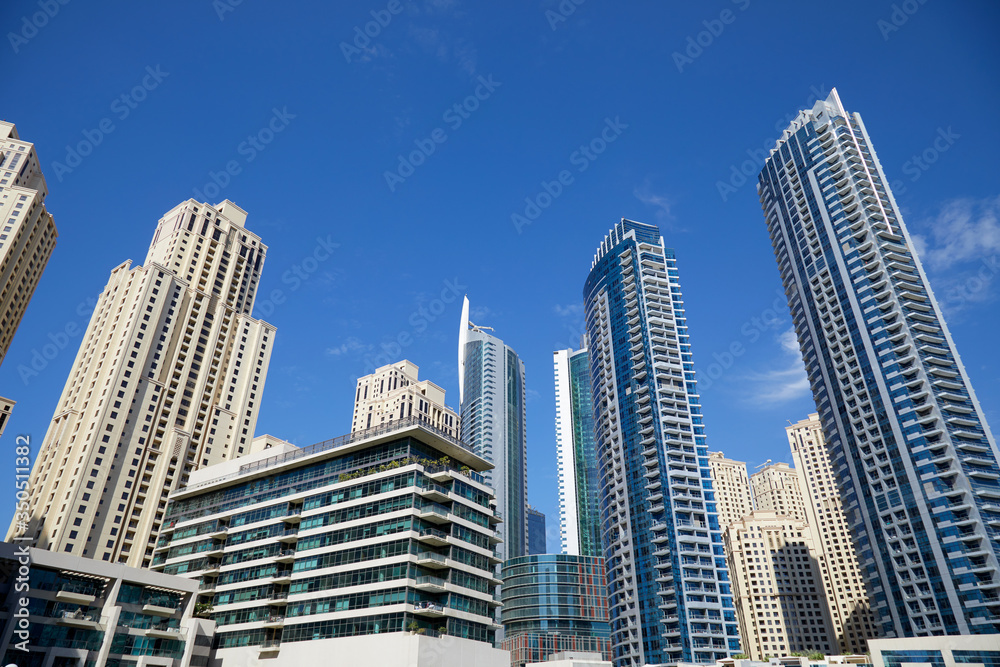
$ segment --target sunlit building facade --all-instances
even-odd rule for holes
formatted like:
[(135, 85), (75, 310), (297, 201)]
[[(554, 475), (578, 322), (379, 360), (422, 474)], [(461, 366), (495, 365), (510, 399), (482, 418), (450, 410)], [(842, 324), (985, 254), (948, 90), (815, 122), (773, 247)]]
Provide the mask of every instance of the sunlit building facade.
[(578, 350), (565, 349), (554, 352), (555, 393), (556, 397), (556, 433), (560, 518), (560, 543), (562, 554), (595, 556), (602, 555), (600, 519), (598, 497), (599, 482), (594, 431), (593, 401), (588, 348), (584, 345)]
[(676, 258), (664, 244), (656, 226), (622, 219), (600, 243), (584, 288), (585, 317), (589, 342), (603, 549), (607, 564), (612, 657), (616, 667), (671, 664), (682, 661), (709, 663), (739, 651), (738, 630), (711, 475), (700, 402)]
[(758, 191), (832, 463), (869, 591), (879, 635), (892, 637), (1000, 632), (1000, 453), (921, 264), (860, 115), (846, 112), (836, 91), (799, 114), (777, 142), (760, 173)]

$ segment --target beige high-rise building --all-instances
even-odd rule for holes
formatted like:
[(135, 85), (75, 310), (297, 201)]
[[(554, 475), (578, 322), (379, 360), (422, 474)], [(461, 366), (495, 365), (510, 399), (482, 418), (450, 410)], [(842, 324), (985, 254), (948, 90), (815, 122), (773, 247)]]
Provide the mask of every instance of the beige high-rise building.
[(45, 209), (44, 201), (48, 191), (33, 144), (20, 140), (14, 125), (0, 120), (0, 364), (6, 355), (14, 335), (54, 248), (58, 234), (51, 215)]
[(805, 501), (799, 477), (798, 472), (785, 463), (776, 463), (768, 466), (750, 477), (750, 483), (753, 495), (755, 508), (761, 510), (772, 511), (778, 514), (801, 520), (807, 520)]
[(720, 524), (723, 528), (751, 513), (754, 509), (746, 463), (726, 458), (722, 452), (709, 452), (709, 462), (712, 478), (717, 510)]
[[(20, 139), (15, 126), (0, 120), (0, 365), (4, 360), (13, 338), (55, 246), (57, 234), (52, 215), (47, 212), (44, 203), (48, 190), (33, 144)], [(0, 434), (16, 402), (0, 397), (4, 409), (0, 419)]]
[(779, 515), (771, 511), (757, 510), (731, 525), (724, 532), (723, 539), (733, 585), (734, 601), (737, 608), (743, 651), (755, 660), (786, 655), (793, 651), (802, 652), (818, 650), (830, 654), (838, 649), (825, 596), (814, 535), (804, 520)]
[(428, 380), (418, 380), (418, 366), (407, 360), (377, 368), (374, 373), (358, 379), (352, 425), (352, 433), (408, 417), (416, 417), (453, 437), (458, 438), (459, 423), (457, 413), (445, 405), (445, 390)]
[(807, 521), (816, 535), (815, 546), (840, 653), (861, 654), (867, 651), (867, 639), (878, 637), (840, 494), (836, 484), (832, 464), (824, 440), (818, 414), (814, 413), (808, 418), (786, 428), (795, 468), (805, 494)]
[(29, 535), (36, 547), (134, 566), (149, 566), (169, 494), (187, 483), (192, 470), (249, 453), (275, 334), (275, 327), (250, 317), (267, 247), (245, 227), (246, 212), (228, 200), (214, 206), (188, 199), (161, 217), (143, 266), (132, 268), (130, 260), (114, 268), (94, 311), (34, 465), (29, 483), (31, 522), (12, 525), (7, 537)]

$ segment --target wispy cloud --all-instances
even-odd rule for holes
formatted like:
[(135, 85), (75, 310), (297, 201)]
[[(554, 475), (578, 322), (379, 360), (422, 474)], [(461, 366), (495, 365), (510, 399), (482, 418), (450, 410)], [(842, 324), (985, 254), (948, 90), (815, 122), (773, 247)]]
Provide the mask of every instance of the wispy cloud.
[(554, 307), (554, 311), (557, 316), (579, 319), (583, 316), (583, 303), (570, 303), (572, 304), (564, 305), (556, 304)]
[(372, 349), (372, 346), (364, 343), (359, 339), (355, 337), (349, 337), (338, 346), (330, 347), (325, 350), (326, 354), (334, 357), (358, 355), (368, 352)]
[(946, 202), (935, 217), (915, 223), (912, 227), (925, 233), (912, 236), (918, 255), (927, 269), (938, 302), (947, 317), (954, 318), (965, 309), (994, 301), (996, 297), (995, 285), (1000, 267), (1000, 197), (989, 197), (981, 200), (966, 198)]
[(672, 211), (673, 202), (667, 195), (654, 191), (650, 179), (646, 178), (642, 184), (634, 188), (633, 195), (642, 203), (653, 208), (655, 217), (659, 226), (674, 231), (685, 231), (676, 226), (676, 221)]
[(776, 363), (776, 367), (761, 373), (753, 373), (745, 378), (750, 386), (745, 401), (758, 406), (773, 406), (802, 398), (809, 395), (811, 390), (806, 372), (802, 361), (796, 336), (793, 328), (790, 328), (779, 335), (778, 339), (783, 355)]
[(922, 261), (933, 271), (945, 271), (965, 262), (976, 262), (1000, 252), (1000, 196), (978, 200), (965, 198), (947, 202), (941, 208), (937, 216), (918, 225), (921, 228), (928, 228), (928, 235), (914, 235), (913, 240)]

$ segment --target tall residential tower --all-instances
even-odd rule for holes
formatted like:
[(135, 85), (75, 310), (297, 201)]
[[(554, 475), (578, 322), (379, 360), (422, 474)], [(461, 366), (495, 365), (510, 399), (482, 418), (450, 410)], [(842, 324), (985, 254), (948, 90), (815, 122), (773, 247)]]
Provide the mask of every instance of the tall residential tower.
[(7, 537), (28, 535), (36, 547), (140, 567), (150, 566), (156, 537), (162, 526), (169, 493), (187, 484), (192, 470), (249, 453), (276, 329), (250, 316), (266, 251), (258, 236), (244, 227), (246, 212), (227, 200), (215, 206), (188, 199), (160, 219), (144, 265), (132, 268), (129, 260), (115, 268), (97, 304), (40, 449), (29, 480), (31, 521), (26, 525), (13, 523)]
[(872, 618), (869, 601), (853, 541), (848, 527), (841, 497), (836, 485), (833, 469), (817, 414), (811, 414), (808, 418), (786, 428), (795, 469), (798, 474), (803, 495), (807, 521), (814, 536), (816, 557), (821, 571), (835, 636), (842, 654), (861, 654), (867, 652), (867, 640), (878, 636)]
[(997, 540), (1000, 535), (1000, 453), (925, 274), (860, 115), (846, 112), (835, 89), (828, 98), (801, 112), (779, 139), (760, 173), (758, 191), (834, 469), (871, 595), (875, 620), (884, 636), (1000, 633), (1000, 568)]
[(458, 351), (461, 435), (461, 440), (471, 446), (477, 455), (483, 457), (494, 466), (483, 474), (487, 482), (495, 491), (498, 512), (502, 517), (500, 533), (503, 542), (497, 547), (501, 560), (527, 555), (527, 531), (525, 370), (523, 363), (515, 352), (500, 339), (486, 332), (490, 328), (477, 326), (469, 321), (469, 302), (466, 296), (463, 305)]
[(607, 567), (613, 657), (616, 667), (715, 661), (739, 650), (738, 632), (712, 481), (688, 331), (674, 251), (666, 249), (657, 227), (624, 219), (607, 234), (597, 251), (584, 290), (585, 317), (589, 341), (603, 543)]
[(582, 349), (575, 351), (567, 349), (554, 352), (556, 408), (556, 431), (560, 518), (561, 548), (563, 553), (573, 555), (602, 556), (598, 491), (598, 476), (594, 429), (593, 397), (590, 377), (589, 356), (584, 335)]
[(21, 140), (13, 124), (0, 121), (0, 364), (4, 359), (30, 299), (55, 246), (57, 234), (52, 215), (47, 212), (44, 201), (48, 191), (33, 144)]

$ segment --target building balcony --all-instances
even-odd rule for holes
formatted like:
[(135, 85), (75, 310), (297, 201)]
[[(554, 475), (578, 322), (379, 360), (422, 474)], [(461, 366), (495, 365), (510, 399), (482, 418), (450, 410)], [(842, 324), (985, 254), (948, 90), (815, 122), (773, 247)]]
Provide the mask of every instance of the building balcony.
[(282, 534), (278, 536), (277, 541), (285, 543), (294, 543), (298, 541), (298, 528), (296, 527), (285, 529)]
[(143, 604), (143, 613), (157, 616), (166, 617), (172, 616), (176, 612), (176, 608), (162, 605), (150, 604)]
[(428, 552), (424, 551), (417, 554), (417, 558), (416, 563), (421, 566), (432, 569), (437, 569), (448, 568), (447, 559), (444, 555), (433, 552)]
[(102, 631), (106, 628), (100, 622), (101, 618), (99, 613), (85, 613), (81, 610), (74, 611), (63, 611), (56, 622), (61, 625), (92, 630), (98, 630)]
[(273, 628), (282, 627), (286, 617), (282, 614), (274, 614), (263, 620), (264, 627)]
[(419, 531), (417, 540), (434, 546), (442, 546), (448, 544), (448, 534), (440, 530), (432, 528), (424, 528)]
[(56, 599), (60, 601), (72, 602), (79, 604), (88, 604), (96, 601), (95, 588), (88, 586), (80, 586), (72, 584), (63, 584), (56, 594)]
[(418, 492), (422, 497), (434, 502), (446, 502), (450, 500), (447, 488), (436, 484), (418, 488)]
[(282, 570), (275, 573), (272, 577), (272, 582), (275, 584), (281, 584), (290, 583), (292, 578), (292, 573), (291, 568), (287, 570)]
[(443, 506), (436, 504), (431, 504), (418, 508), (417, 512), (417, 516), (423, 520), (439, 524), (450, 522), (449, 514), (449, 510)]
[(260, 652), (262, 655), (267, 654), (275, 654), (279, 652), (280, 648), (280, 639), (267, 639), (262, 642), (260, 646)]
[(423, 616), (432, 617), (441, 617), (446, 616), (445, 609), (440, 603), (426, 601), (416, 603), (413, 607), (413, 613)]
[(415, 587), (419, 590), (431, 592), (446, 592), (446, 582), (443, 578), (427, 575), (425, 576), (421, 576), (416, 579)]
[(294, 549), (284, 549), (274, 556), (277, 563), (290, 563), (295, 560), (296, 552)]
[(180, 639), (183, 637), (183, 633), (181, 629), (177, 627), (172, 627), (165, 624), (158, 624), (147, 628), (144, 632), (145, 636), (150, 637), (164, 639)]

